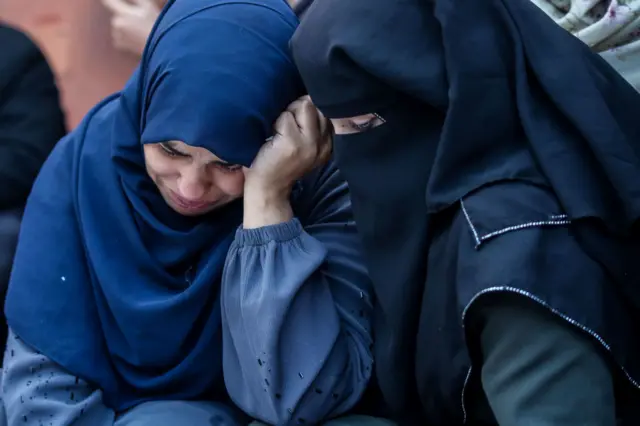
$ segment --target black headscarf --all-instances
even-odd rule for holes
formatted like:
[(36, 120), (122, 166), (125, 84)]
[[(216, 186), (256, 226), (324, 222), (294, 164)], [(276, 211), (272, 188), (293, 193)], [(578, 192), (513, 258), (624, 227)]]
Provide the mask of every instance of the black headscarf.
[[(558, 26), (527, 0), (443, 1), (407, 0), (322, 0), (311, 5), (291, 44), (295, 59), (314, 104), (329, 118), (343, 118), (377, 112), (387, 123), (360, 133), (334, 137), (335, 159), (350, 185), (355, 216), (363, 239), (371, 275), (376, 287), (379, 307), (375, 328), (376, 375), (387, 404), (396, 411), (417, 419), (418, 387), (428, 388), (428, 378), (420, 375), (422, 359), (415, 359), (416, 346), (420, 339), (418, 323), (426, 274), (425, 268), (429, 238), (439, 230), (433, 224), (434, 214), (456, 204), (461, 197), (481, 186), (501, 180), (518, 179), (551, 187), (565, 211), (576, 224), (586, 250), (603, 263), (635, 303), (640, 306), (637, 269), (625, 250), (637, 247), (634, 230), (640, 214), (640, 95), (590, 49)], [(594, 234), (607, 236), (611, 250), (593, 247)]]

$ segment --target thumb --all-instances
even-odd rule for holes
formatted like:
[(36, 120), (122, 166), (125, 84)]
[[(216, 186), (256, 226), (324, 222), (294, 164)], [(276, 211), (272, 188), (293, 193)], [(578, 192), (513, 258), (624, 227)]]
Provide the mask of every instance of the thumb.
[(137, 12), (138, 7), (126, 0), (102, 0), (102, 5), (106, 8), (111, 12), (116, 15), (129, 15)]
[(161, 6), (157, 0), (126, 0), (128, 1), (133, 5), (139, 8), (147, 10), (157, 10), (157, 11), (161, 10), (161, 9), (164, 4)]
[(123, 17), (119, 15), (115, 15), (111, 20), (111, 27), (113, 31), (116, 31), (121, 30), (126, 27), (126, 18)]

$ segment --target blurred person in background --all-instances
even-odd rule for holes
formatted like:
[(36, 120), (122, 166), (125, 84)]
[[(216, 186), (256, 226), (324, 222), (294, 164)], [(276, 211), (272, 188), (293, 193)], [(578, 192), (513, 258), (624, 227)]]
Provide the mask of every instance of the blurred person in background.
[[(0, 297), (3, 302), (10, 273), (15, 245), (17, 241), (22, 211), (33, 183), (42, 165), (56, 143), (65, 133), (64, 115), (60, 105), (58, 92), (53, 74), (42, 52), (25, 34), (13, 28), (0, 24), (0, 283)], [(0, 338), (6, 341), (6, 330), (3, 314), (0, 326)]]
[(138, 56), (142, 55), (145, 45), (153, 26), (166, 2), (166, 0), (102, 0), (104, 6), (113, 14), (111, 20), (111, 36), (114, 47), (118, 49)]
[(318, 0), (310, 6), (290, 44), (295, 61), (314, 104), (334, 123), (334, 159), (349, 185), (356, 222), (375, 291), (374, 337), (375, 376), (372, 380), (383, 394), (371, 409), (386, 408), (402, 425), (565, 426), (637, 426), (640, 401), (640, 124), (640, 95), (607, 63), (582, 42), (558, 26), (528, 0), (441, 1), (405, 0)]
[(531, 0), (560, 26), (571, 33), (586, 44), (594, 51), (598, 53), (632, 85), (640, 91), (640, 0)]
[[(117, 49), (141, 56), (144, 49), (145, 43), (162, 8), (166, 4), (166, 0), (102, 0), (104, 5), (113, 15), (111, 21), (111, 33), (113, 44)], [(296, 0), (289, 0), (288, 2), (292, 7), (297, 3)]]
[(26, 207), (5, 308), (11, 331), (0, 386), (8, 425), (165, 426), (240, 425), (252, 418), (271, 425), (314, 424), (345, 415), (359, 400), (371, 376), (371, 284), (363, 261), (346, 183), (331, 161), (331, 124), (301, 95), (305, 92), (289, 50), (289, 41), (299, 21), (283, 0), (178, 0), (167, 3), (150, 38), (139, 66), (123, 90), (98, 104), (75, 130), (59, 143), (40, 173)]

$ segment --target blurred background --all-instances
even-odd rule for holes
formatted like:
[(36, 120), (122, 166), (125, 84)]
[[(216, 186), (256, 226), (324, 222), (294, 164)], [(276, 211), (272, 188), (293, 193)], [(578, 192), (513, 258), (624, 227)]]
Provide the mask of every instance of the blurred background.
[(32, 38), (43, 51), (55, 73), (60, 90), (68, 128), (74, 128), (89, 109), (104, 97), (120, 89), (126, 81), (139, 60), (137, 52), (140, 42), (132, 39), (148, 31), (154, 17), (163, 4), (162, 0), (0, 0), (0, 21), (22, 30)]
[(139, 58), (134, 54), (126, 51), (117, 50), (112, 43), (111, 32), (111, 23), (112, 13), (98, 0), (0, 0), (0, 19), (5, 22), (24, 31), (36, 41), (44, 52), (57, 77), (68, 127), (73, 128), (96, 102), (105, 96), (120, 89), (136, 65)]
[[(89, 109), (105, 96), (121, 88), (138, 62), (144, 39), (165, 0), (0, 0), (0, 20), (25, 32), (35, 41), (44, 52), (55, 73), (62, 97), (68, 129), (72, 129)], [(592, 7), (577, 14), (576, 0), (531, 0), (561, 25), (598, 51), (636, 87), (640, 87), (640, 18), (632, 19), (640, 15), (640, 0), (630, 6), (609, 0), (594, 0)], [(292, 4), (311, 2), (307, 0), (287, 0)]]

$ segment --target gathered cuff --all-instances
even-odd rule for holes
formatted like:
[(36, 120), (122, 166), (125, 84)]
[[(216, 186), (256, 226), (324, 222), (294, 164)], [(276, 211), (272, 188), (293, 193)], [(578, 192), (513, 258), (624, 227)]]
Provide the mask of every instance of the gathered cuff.
[(297, 217), (286, 222), (252, 229), (244, 229), (241, 225), (236, 232), (235, 241), (238, 246), (249, 246), (262, 245), (271, 242), (283, 242), (291, 240), (300, 236), (304, 229)]

